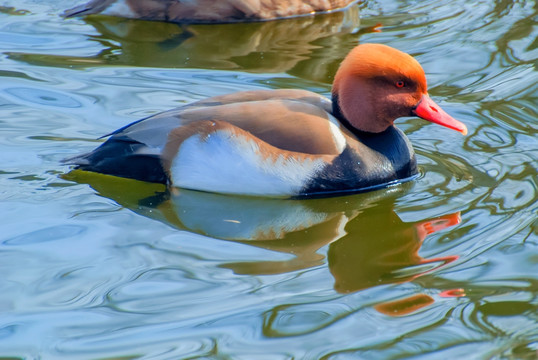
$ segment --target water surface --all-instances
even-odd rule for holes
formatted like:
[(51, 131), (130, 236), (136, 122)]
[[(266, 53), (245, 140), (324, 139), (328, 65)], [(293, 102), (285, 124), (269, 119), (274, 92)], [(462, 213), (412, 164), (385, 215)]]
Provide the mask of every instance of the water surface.
[[(0, 3), (0, 203), (2, 216), (0, 242), (0, 359), (201, 359), (441, 359), (458, 357), (476, 359), (536, 359), (538, 350), (537, 299), (538, 228), (537, 173), (538, 162), (536, 1), (367, 1), (344, 13), (274, 22), (230, 25), (179, 25), (98, 17), (85, 20), (59, 18), (58, 13), (74, 4), (70, 1), (5, 0)], [(59, 160), (97, 147), (98, 137), (139, 118), (207, 97), (244, 89), (303, 88), (329, 96), (332, 78), (340, 60), (357, 42), (381, 42), (415, 55), (427, 72), (431, 96), (451, 114), (469, 126), (468, 137), (411, 117), (397, 122), (414, 144), (422, 176), (414, 182), (378, 191), (335, 198), (293, 201), (236, 197), (185, 191), (170, 193), (160, 185), (70, 171)]]

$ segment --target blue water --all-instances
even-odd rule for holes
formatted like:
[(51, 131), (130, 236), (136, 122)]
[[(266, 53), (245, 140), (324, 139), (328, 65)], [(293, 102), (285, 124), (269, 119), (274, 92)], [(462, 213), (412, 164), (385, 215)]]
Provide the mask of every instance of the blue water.
[[(64, 20), (57, 14), (74, 4), (70, 1), (4, 0), (0, 5), (0, 208), (0, 359), (447, 359), (536, 359), (538, 348), (537, 316), (538, 272), (537, 171), (538, 163), (536, 1), (367, 1), (343, 14), (255, 24), (187, 26), (106, 18)], [(302, 88), (329, 96), (332, 77), (340, 60), (357, 42), (381, 42), (413, 54), (426, 70), (431, 95), (445, 110), (470, 127), (467, 136), (410, 117), (397, 121), (415, 146), (421, 175), (412, 182), (369, 193), (314, 200), (264, 200), (182, 191), (170, 194), (162, 186), (75, 172), (59, 161), (98, 146), (99, 137), (140, 118), (210, 96), (251, 89)]]

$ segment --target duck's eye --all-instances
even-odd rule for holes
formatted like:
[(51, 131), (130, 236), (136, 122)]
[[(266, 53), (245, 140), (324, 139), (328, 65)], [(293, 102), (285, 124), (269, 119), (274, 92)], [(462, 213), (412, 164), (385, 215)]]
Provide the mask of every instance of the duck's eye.
[(401, 80), (399, 81), (397, 81), (395, 85), (397, 86), (395, 87), (402, 88), (405, 86), (405, 82)]

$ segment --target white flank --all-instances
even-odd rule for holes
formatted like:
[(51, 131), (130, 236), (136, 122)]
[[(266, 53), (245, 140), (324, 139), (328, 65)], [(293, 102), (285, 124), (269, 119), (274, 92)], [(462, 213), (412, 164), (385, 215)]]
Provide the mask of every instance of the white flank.
[(129, 5), (126, 2), (126, 0), (117, 0), (109, 6), (103, 11), (100, 14), (112, 16), (117, 16), (129, 18), (137, 18), (138, 16), (139, 15), (134, 12), (133, 12)]
[(206, 139), (201, 139), (199, 135), (195, 135), (185, 140), (181, 145), (179, 151), (172, 164), (170, 171), (174, 186), (190, 189), (213, 192), (236, 194), (270, 196), (283, 196), (296, 195), (310, 179), (324, 167), (324, 163), (321, 159), (300, 161), (292, 157), (285, 159), (282, 155), (275, 159), (263, 157), (256, 142), (226, 130), (220, 130), (213, 133)]
[(343, 152), (346, 146), (346, 140), (344, 136), (340, 130), (340, 124), (333, 116), (329, 114), (329, 128), (330, 130), (338, 150), (340, 153)]
[(162, 150), (161, 148), (146, 146), (142, 146), (144, 147), (140, 147), (136, 152), (133, 152), (138, 155), (158, 156), (159, 156), (162, 154)]

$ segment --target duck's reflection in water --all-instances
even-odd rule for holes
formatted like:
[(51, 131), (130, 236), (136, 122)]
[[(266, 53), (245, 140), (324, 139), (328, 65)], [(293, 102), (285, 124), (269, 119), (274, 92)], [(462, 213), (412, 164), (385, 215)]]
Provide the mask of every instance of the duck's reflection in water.
[(8, 57), (33, 64), (78, 67), (94, 67), (98, 64), (160, 68), (185, 68), (229, 70), (237, 70), (255, 73), (288, 73), (301, 78), (323, 82), (330, 84), (338, 66), (347, 53), (356, 45), (361, 34), (380, 31), (377, 26), (360, 28), (358, 7), (354, 6), (345, 11), (276, 21), (248, 23), (200, 25), (185, 25), (162, 22), (133, 20), (102, 16), (87, 17), (83, 20), (97, 31), (86, 36), (99, 45), (96, 52), (77, 57), (52, 54), (38, 54), (18, 52), (8, 52)]
[[(82, 183), (88, 183), (100, 194), (140, 214), (166, 223), (176, 228), (222, 240), (233, 241), (293, 255), (292, 259), (281, 261), (256, 261), (227, 263), (220, 266), (231, 269), (238, 274), (260, 275), (285, 273), (321, 265), (326, 261), (334, 280), (334, 289), (341, 293), (349, 293), (384, 284), (407, 282), (439, 268), (457, 259), (457, 255), (423, 259), (418, 253), (423, 241), (428, 235), (459, 223), (461, 218), (459, 212), (417, 222), (403, 222), (394, 211), (395, 200), (411, 187), (412, 182), (373, 192), (337, 197), (317, 199), (273, 199), (232, 196), (185, 190), (167, 191), (164, 186), (80, 171), (72, 171), (66, 178)], [(427, 294), (418, 294), (407, 298), (375, 306), (378, 311), (391, 315), (405, 315), (430, 304), (435, 300)], [(318, 250), (328, 245), (328, 259)]]
[[(345, 11), (310, 17), (303, 17), (278, 21), (254, 23), (197, 25), (188, 25), (120, 19), (108, 17), (92, 17), (84, 20), (101, 34), (92, 38), (104, 46), (104, 50), (93, 59), (101, 62), (140, 66), (194, 68), (232, 70), (244, 70), (252, 72), (271, 73), (286, 72), (307, 74), (314, 71), (314, 78), (325, 76), (327, 72), (334, 73), (335, 69), (326, 68), (336, 66), (355, 44), (360, 32), (371, 32), (371, 30), (359, 30), (359, 16), (357, 7), (353, 7)], [(314, 56), (323, 48), (323, 56)], [(110, 51), (114, 51), (115, 56), (110, 57)]]

